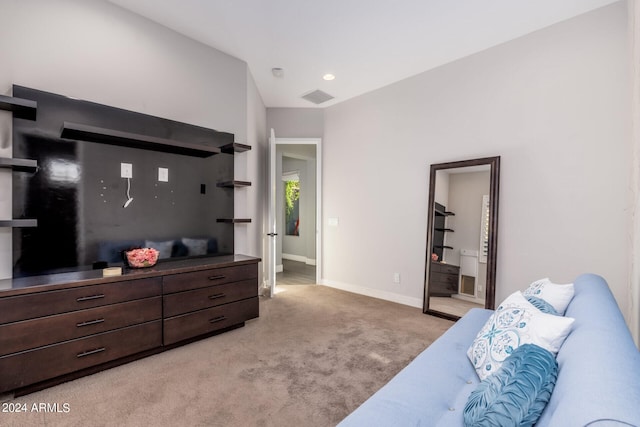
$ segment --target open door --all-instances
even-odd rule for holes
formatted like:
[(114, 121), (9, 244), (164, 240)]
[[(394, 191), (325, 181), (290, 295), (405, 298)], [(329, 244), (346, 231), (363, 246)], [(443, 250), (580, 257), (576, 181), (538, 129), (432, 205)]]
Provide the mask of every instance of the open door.
[(267, 272), (267, 281), (270, 297), (275, 296), (276, 276), (276, 244), (277, 240), (276, 219), (276, 141), (274, 129), (271, 129), (269, 141), (269, 177), (268, 200), (268, 217), (267, 232), (266, 236), (267, 240), (266, 262)]

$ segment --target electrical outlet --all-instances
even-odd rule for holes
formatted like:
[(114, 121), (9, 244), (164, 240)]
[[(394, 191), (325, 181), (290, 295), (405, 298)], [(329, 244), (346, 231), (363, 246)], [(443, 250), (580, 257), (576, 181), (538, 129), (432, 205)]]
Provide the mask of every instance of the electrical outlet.
[(168, 182), (169, 180), (169, 173), (168, 168), (164, 168), (160, 167), (158, 169), (158, 181), (163, 182)]
[(128, 163), (121, 163), (121, 178), (132, 178), (132, 164)]
[(398, 284), (401, 283), (400, 274), (401, 273), (394, 273), (393, 279), (394, 283)]

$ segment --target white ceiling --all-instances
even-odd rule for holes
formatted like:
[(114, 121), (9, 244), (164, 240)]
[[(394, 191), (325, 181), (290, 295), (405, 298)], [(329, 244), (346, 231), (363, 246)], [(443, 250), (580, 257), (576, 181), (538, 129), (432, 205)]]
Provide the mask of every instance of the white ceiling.
[[(303, 0), (108, 0), (118, 5), (246, 62), (267, 107), (325, 107), (373, 90), (608, 4), (618, 0)], [(317, 88), (336, 97), (318, 106), (300, 97)], [(275, 67), (284, 68), (283, 78), (273, 77), (271, 69)], [(326, 73), (334, 73), (337, 79), (329, 82), (321, 78)]]

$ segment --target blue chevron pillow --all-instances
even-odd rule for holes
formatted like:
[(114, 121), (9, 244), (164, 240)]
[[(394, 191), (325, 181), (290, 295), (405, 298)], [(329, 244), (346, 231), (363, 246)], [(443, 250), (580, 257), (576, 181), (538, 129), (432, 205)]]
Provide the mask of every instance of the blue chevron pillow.
[(533, 296), (526, 296), (527, 301), (544, 313), (555, 315), (559, 316), (559, 314), (552, 305), (545, 300), (541, 298)]
[(507, 357), (499, 370), (482, 381), (476, 389), (472, 392), (464, 409), (463, 417), (465, 426), (533, 426), (540, 416), (549, 400), (557, 379), (558, 369), (557, 361), (551, 352), (534, 344), (523, 344)]

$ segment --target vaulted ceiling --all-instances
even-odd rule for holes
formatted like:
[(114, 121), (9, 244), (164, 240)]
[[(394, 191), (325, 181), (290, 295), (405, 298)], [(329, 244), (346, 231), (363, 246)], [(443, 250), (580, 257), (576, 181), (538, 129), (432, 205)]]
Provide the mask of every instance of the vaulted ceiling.
[[(615, 0), (303, 0), (108, 0), (113, 3), (246, 62), (267, 107), (325, 107), (376, 89), (611, 3)], [(335, 97), (318, 105), (301, 97), (317, 89)], [(323, 76), (329, 73), (335, 76), (335, 80), (325, 81)], [(272, 68), (282, 69), (281, 76), (274, 75)]]

